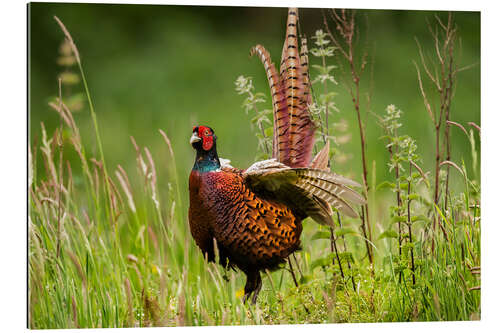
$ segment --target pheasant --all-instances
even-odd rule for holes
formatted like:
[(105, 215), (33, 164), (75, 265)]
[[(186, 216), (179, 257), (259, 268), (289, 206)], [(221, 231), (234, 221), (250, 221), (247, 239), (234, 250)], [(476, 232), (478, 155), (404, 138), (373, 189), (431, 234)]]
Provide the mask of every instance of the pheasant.
[(260, 45), (255, 46), (250, 53), (258, 55), (265, 68), (271, 92), (273, 108), (273, 151), (271, 159), (260, 161), (243, 170), (234, 168), (217, 155), (217, 138), (212, 128), (205, 126), (194, 126), (190, 143), (196, 151), (195, 162), (189, 178), (190, 205), (189, 210), (189, 224), (191, 233), (196, 243), (208, 261), (215, 261), (214, 245), (218, 247), (220, 264), (227, 268), (238, 268), (246, 274), (247, 278), (244, 290), (244, 302), (251, 297), (251, 302), (255, 304), (262, 285), (260, 271), (277, 269), (291, 253), (300, 249), (300, 238), (302, 230), (302, 221), (308, 216), (319, 224), (333, 226), (333, 209), (351, 217), (357, 217), (356, 211), (347, 203), (364, 204), (364, 198), (350, 187), (360, 185), (354, 181), (328, 171), (328, 143), (311, 162), (315, 127), (308, 110), (311, 101), (306, 44), (302, 43), (300, 55), (297, 40), (298, 9), (290, 8), (288, 12), (287, 29), (279, 75), (265, 48)]

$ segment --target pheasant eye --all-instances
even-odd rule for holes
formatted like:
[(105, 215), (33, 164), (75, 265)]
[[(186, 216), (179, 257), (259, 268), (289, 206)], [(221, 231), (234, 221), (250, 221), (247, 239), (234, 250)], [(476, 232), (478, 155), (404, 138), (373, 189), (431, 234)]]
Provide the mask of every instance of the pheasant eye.
[(207, 130), (204, 131), (204, 136), (208, 136), (209, 135), (209, 131)]

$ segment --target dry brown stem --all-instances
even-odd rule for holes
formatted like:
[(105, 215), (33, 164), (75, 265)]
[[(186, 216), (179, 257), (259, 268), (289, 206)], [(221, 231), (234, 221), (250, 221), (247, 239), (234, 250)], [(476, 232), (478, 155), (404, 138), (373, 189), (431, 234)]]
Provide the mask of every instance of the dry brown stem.
[[(365, 128), (360, 109), (360, 78), (363, 73), (366, 66), (366, 52), (362, 55), (359, 64), (355, 59), (356, 50), (354, 40), (356, 29), (355, 19), (356, 15), (355, 10), (337, 9), (332, 9), (329, 13), (334, 24), (337, 34), (333, 34), (329, 27), (326, 15), (323, 14), (324, 25), (328, 35), (333, 44), (342, 55), (349, 67), (350, 73), (350, 83), (346, 85), (351, 96), (357, 118), (361, 145), (361, 153), (363, 185), (365, 199), (368, 198), (369, 187), (367, 177), (368, 173), (366, 155), (366, 139)], [(369, 260), (373, 265), (373, 256), (371, 244), (371, 233), (370, 220), (368, 201), (362, 208), (362, 230)]]
[[(425, 108), (430, 117), (434, 127), (435, 137), (435, 166), (434, 171), (435, 175), (433, 200), (435, 205), (438, 206), (440, 195), (440, 170), (443, 160), (449, 161), (451, 157), (450, 125), (458, 125), (450, 120), (450, 110), (457, 71), (454, 56), (456, 36), (456, 28), (454, 25), (451, 12), (449, 13), (447, 23), (443, 22), (438, 16), (434, 16), (438, 25), (434, 27), (429, 23), (429, 31), (433, 39), (434, 49), (436, 62), (435, 62), (433, 72), (429, 67), (425, 58), (423, 50), (417, 39), (416, 41), (422, 66), (428, 79), (432, 84), (435, 91), (439, 97), (439, 107), (433, 108), (430, 103), (424, 87), (422, 76), (418, 65), (414, 62), (417, 72), (417, 76), (419, 87), (424, 103)], [(446, 169), (446, 175), (444, 191), (444, 209), (447, 210), (448, 200), (449, 174), (449, 164)], [(434, 233), (438, 223), (444, 232), (444, 228), (441, 226), (440, 217), (434, 212), (433, 219), (432, 229)], [(434, 236), (432, 239), (432, 251), (434, 251)], [(442, 127), (444, 120), (444, 132)], [(443, 136), (443, 142), (441, 142), (441, 136)], [(440, 147), (442, 143), (445, 147)]]

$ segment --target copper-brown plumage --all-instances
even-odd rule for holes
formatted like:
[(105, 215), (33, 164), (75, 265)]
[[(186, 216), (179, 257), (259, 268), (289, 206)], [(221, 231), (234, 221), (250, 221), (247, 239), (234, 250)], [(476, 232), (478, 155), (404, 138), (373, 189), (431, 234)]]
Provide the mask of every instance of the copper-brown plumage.
[[(190, 183), (196, 190), (192, 188), (192, 196), (196, 209), (190, 209), (190, 221), (194, 237), (198, 245), (209, 254), (209, 259), (213, 259), (213, 242), (211, 238), (205, 237), (209, 234), (217, 235), (217, 241), (223, 262), (230, 255), (230, 264), (235, 265), (246, 271), (250, 270), (253, 266), (259, 266), (263, 269), (272, 269), (292, 252), (299, 239), (300, 229), (297, 219), (290, 208), (282, 203), (266, 199), (256, 194), (250, 187), (245, 184), (241, 171), (233, 169), (224, 169), (224, 171), (203, 174), (195, 172), (191, 174)], [(204, 224), (207, 228), (199, 227)]]
[(193, 128), (191, 143), (196, 152), (195, 163), (189, 179), (190, 202), (189, 215), (190, 230), (196, 243), (209, 260), (215, 260), (214, 241), (217, 245), (221, 264), (227, 267), (237, 267), (247, 275), (245, 290), (245, 301), (253, 293), (252, 301), (255, 302), (262, 285), (260, 271), (276, 269), (293, 252), (300, 248), (300, 237), (302, 230), (302, 220), (309, 216), (320, 224), (333, 225), (333, 209), (352, 217), (358, 216), (349, 203), (362, 204), (365, 199), (348, 186), (360, 186), (356, 182), (330, 172), (327, 167), (329, 146), (325, 146), (311, 161), (315, 127), (308, 110), (311, 100), (310, 85), (308, 73), (307, 47), (304, 41), (299, 54), (297, 33), (298, 9), (292, 8), (288, 12), (287, 29), (279, 75), (267, 51), (260, 44), (252, 48), (252, 52), (258, 55), (264, 65), (270, 88), (273, 108), (273, 159), (257, 162), (245, 170), (236, 169), (221, 162), (217, 154), (216, 137), (213, 129), (203, 126)]

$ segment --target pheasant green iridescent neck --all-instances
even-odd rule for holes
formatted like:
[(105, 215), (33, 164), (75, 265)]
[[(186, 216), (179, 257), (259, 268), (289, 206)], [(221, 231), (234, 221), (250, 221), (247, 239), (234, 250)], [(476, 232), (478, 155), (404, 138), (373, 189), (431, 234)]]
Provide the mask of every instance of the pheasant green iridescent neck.
[(193, 170), (201, 172), (206, 172), (215, 171), (220, 169), (220, 163), (215, 146), (208, 152), (201, 149), (197, 149), (197, 152), (194, 167), (193, 165)]

